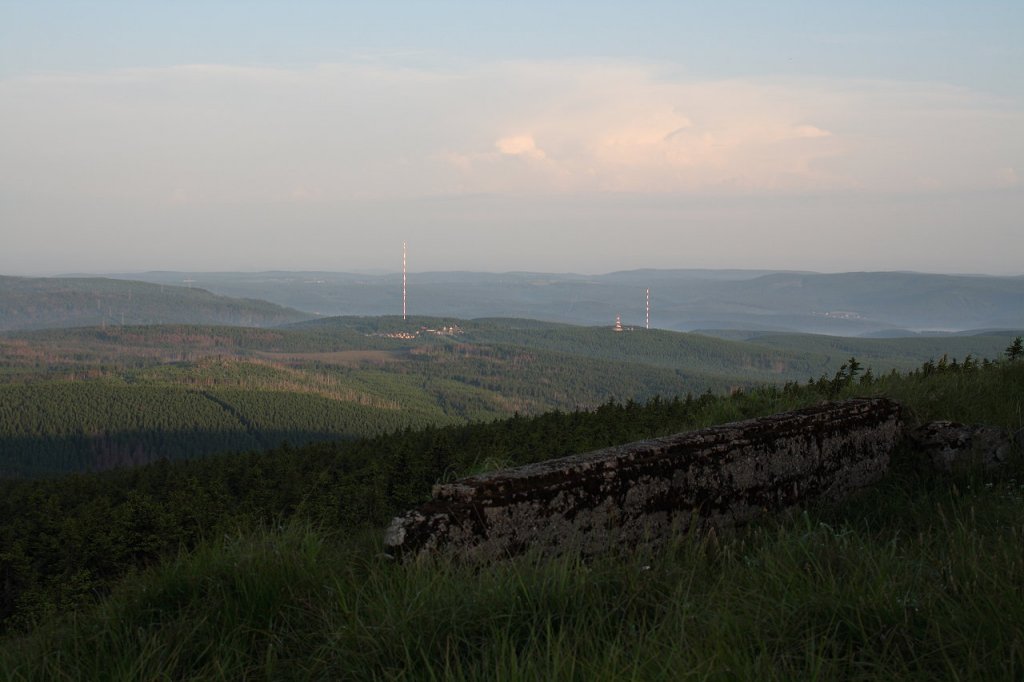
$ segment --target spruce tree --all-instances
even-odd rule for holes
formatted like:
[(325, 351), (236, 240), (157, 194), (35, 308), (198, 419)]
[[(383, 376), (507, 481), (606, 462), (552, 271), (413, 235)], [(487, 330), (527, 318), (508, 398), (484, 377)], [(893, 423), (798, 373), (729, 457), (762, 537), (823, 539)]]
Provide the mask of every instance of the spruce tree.
[(1012, 361), (1024, 356), (1024, 341), (1021, 336), (1017, 336), (1012, 344), (1006, 348), (1005, 352), (1009, 360)]

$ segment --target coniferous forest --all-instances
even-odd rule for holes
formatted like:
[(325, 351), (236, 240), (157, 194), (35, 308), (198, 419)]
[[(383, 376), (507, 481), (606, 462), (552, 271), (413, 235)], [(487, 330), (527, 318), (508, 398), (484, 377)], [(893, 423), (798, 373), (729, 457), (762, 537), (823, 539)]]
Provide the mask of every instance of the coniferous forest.
[(656, 396), (718, 393), (829, 375), (846, 357), (855, 356), (877, 373), (912, 368), (932, 357), (995, 357), (1005, 345), (1005, 333), (943, 338), (849, 339), (795, 335), (752, 343), (655, 330), (612, 331), (522, 320), (449, 320), (434, 318), (333, 318), (273, 329), (179, 325), (66, 329), (13, 333), (0, 337), (0, 476), (33, 477), (203, 457), (218, 452), (256, 450), (385, 434), (400, 429), (450, 425), (559, 411), (590, 410), (611, 400), (644, 402)]

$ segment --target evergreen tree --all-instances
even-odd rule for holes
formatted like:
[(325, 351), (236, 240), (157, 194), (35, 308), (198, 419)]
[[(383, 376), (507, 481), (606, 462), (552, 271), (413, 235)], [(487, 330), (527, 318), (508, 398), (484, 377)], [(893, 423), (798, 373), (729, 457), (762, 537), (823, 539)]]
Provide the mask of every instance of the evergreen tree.
[(1005, 349), (1008, 360), (1013, 361), (1023, 356), (1024, 356), (1024, 341), (1021, 336), (1017, 336), (1012, 344)]

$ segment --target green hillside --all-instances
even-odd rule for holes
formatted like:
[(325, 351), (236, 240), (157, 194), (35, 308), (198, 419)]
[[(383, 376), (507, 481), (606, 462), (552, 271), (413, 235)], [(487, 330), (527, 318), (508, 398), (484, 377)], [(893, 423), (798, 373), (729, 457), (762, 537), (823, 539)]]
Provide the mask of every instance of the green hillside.
[(289, 442), (294, 444), (368, 436), (405, 428), (453, 422), (442, 413), (380, 408), (306, 393), (255, 389), (225, 389), (195, 390), (173, 385), (124, 385), (93, 381), (0, 386), (0, 477), (22, 477), (140, 465), (158, 460), (196, 458), (219, 452), (265, 449)]
[(271, 326), (308, 319), (311, 315), (260, 300), (232, 298), (213, 294), (204, 289), (101, 278), (33, 278), (0, 276), (0, 330), (37, 329), (64, 327), (182, 323), (197, 324), (225, 324), (258, 327)]
[(415, 317), (404, 323), (397, 317), (335, 317), (308, 321), (288, 326), (292, 329), (338, 332), (356, 330), (366, 333), (386, 332), (457, 324), (461, 330), (458, 341), (482, 345), (510, 346), (565, 353), (592, 359), (633, 362), (655, 367), (678, 369), (728, 380), (738, 379), (772, 381), (804, 379), (833, 371), (837, 364), (851, 356), (866, 360), (876, 372), (912, 369), (928, 359), (937, 359), (944, 355), (951, 357), (998, 357), (1016, 332), (962, 336), (918, 337), (887, 339), (839, 337), (813, 334), (775, 334), (744, 332), (743, 340), (725, 339), (707, 335), (626, 326), (626, 331), (614, 334), (611, 327), (585, 327), (524, 319), (488, 318), (467, 321), (448, 318)]
[[(35, 476), (206, 456), (214, 452), (257, 449), (387, 433), (400, 428), (461, 423), (562, 410), (592, 409), (611, 399), (645, 401), (654, 398), (728, 392), (760, 384), (817, 379), (854, 355), (877, 375), (940, 358), (942, 339), (857, 340), (795, 335), (740, 342), (675, 332), (576, 327), (525, 320), (463, 320), (384, 318), (333, 318), (273, 329), (216, 326), (176, 325), (65, 329), (10, 333), (0, 338), (0, 476)], [(950, 344), (963, 355), (996, 357), (1007, 342), (1005, 337), (956, 337)]]
[(225, 456), (59, 479), (0, 482), (0, 566), (5, 577), (0, 608), (8, 633), (0, 646), (0, 668), (12, 679), (210, 678), (335, 679), (660, 679), (733, 675), (746, 679), (1017, 679), (1024, 663), (1020, 624), (1024, 618), (1024, 503), (1020, 460), (996, 475), (967, 472), (948, 478), (918, 470), (912, 452), (902, 452), (886, 480), (853, 500), (715, 535), (679, 538), (663, 550), (581, 561), (573, 556), (547, 562), (531, 556), (485, 568), (441, 561), (397, 565), (379, 554), (381, 529), (390, 516), (427, 498), (431, 484), (493, 466), (520, 463), (853, 395), (886, 395), (901, 401), (914, 421), (943, 418), (990, 423), (1020, 431), (1024, 364), (1018, 362), (925, 366), (907, 376), (866, 377), (837, 372), (826, 381), (695, 399), (603, 406), (592, 412), (556, 413), (485, 424), (404, 432), (366, 440)]
[(987, 357), (991, 358), (998, 357), (1006, 346), (1007, 339), (1019, 335), (1019, 330), (996, 333), (982, 333), (967, 335), (919, 336), (895, 338), (867, 338), (845, 337), (805, 334), (778, 334), (759, 332), (740, 332), (743, 342), (764, 348), (794, 353), (799, 357), (814, 357), (830, 366), (839, 360), (853, 356), (883, 371), (894, 369), (906, 370), (920, 364), (923, 358), (940, 358), (944, 355), (961, 359), (969, 355), (979, 358)]

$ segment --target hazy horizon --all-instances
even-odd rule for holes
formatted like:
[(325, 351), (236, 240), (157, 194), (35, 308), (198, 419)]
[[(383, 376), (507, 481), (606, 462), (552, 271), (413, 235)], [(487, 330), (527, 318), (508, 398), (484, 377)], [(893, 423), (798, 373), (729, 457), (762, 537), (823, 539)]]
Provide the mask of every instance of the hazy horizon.
[(0, 274), (40, 276), (69, 272), (398, 271), (403, 239), (410, 243), (410, 271), (547, 272), (593, 274), (644, 268), (929, 272), (1020, 276), (1024, 228), (1024, 87), (1018, 71), (1024, 60), (1024, 4), (1012, 2), (863, 3), (840, 7), (813, 2), (680, 4), (667, 2), (492, 5), (440, 0), (364, 6), (329, 3), (132, 2), (0, 4)]
[[(499, 270), (476, 270), (463, 268), (439, 270), (432, 269), (424, 270), (408, 269), (409, 274), (438, 274), (462, 272), (473, 274), (544, 274), (574, 276), (601, 276), (618, 272), (631, 272), (649, 270), (656, 272), (670, 272), (676, 270), (702, 272), (789, 272), (805, 274), (845, 274), (854, 273), (867, 274), (879, 272), (917, 274), (933, 274), (955, 276), (978, 276), (982, 278), (1021, 278), (1024, 274), (1024, 269), (1006, 273), (974, 272), (957, 272), (930, 270), (826, 270), (750, 267), (636, 267), (620, 270), (607, 270), (585, 271), (566, 270), (562, 271), (521, 269)], [(315, 273), (336, 274), (356, 274), (372, 276), (384, 276), (401, 274), (401, 267), (396, 269), (380, 268), (324, 270), (320, 269), (283, 269), (279, 268), (240, 270), (169, 268), (138, 270), (76, 270), (48, 272), (39, 274), (16, 274), (0, 271), (0, 275), (17, 276), (38, 276), (42, 278), (74, 278), (78, 276), (129, 276), (135, 274), (153, 274), (162, 272), (188, 274), (267, 274), (278, 273), (311, 274)]]

